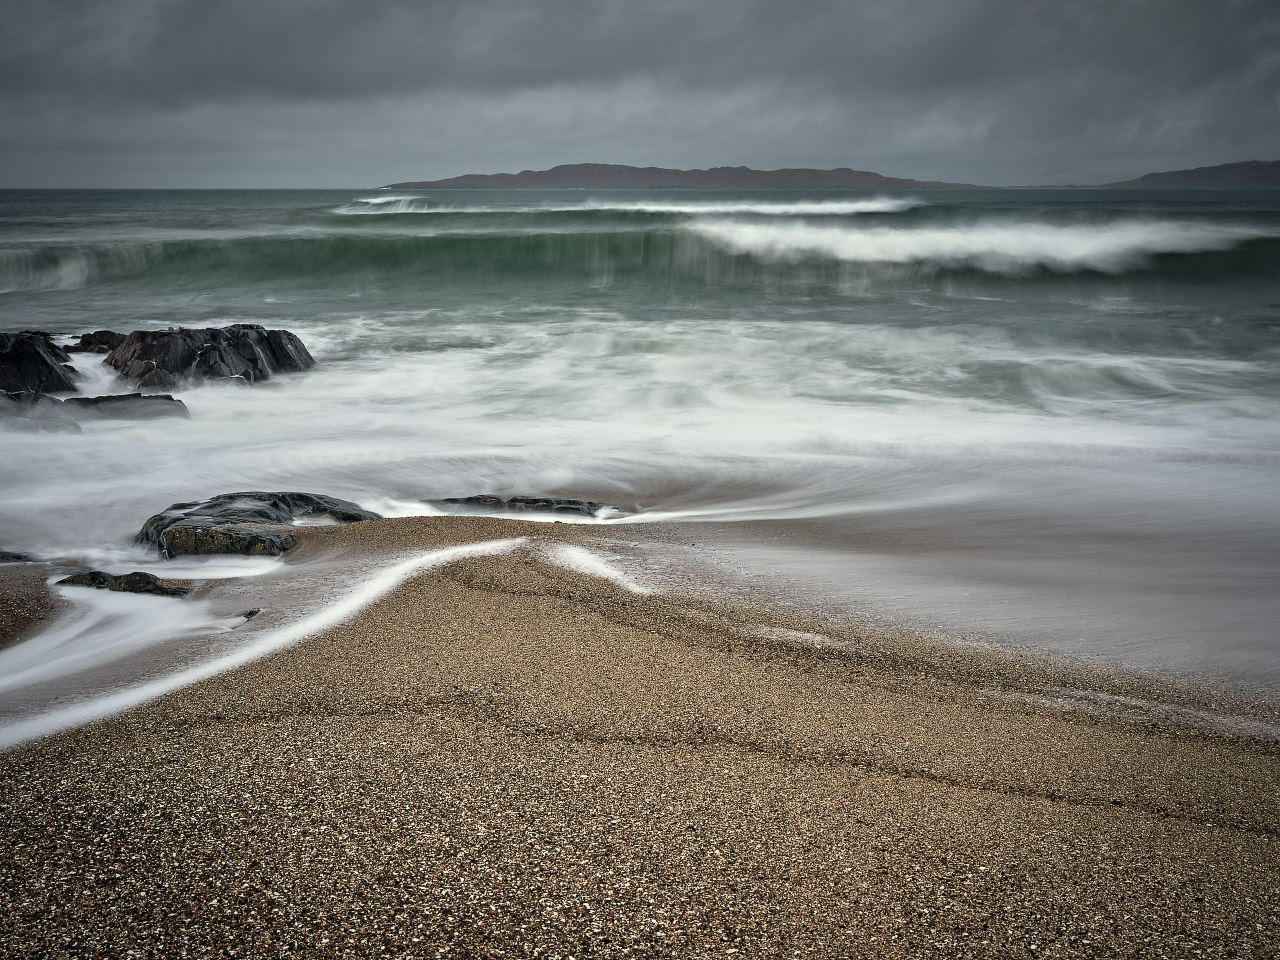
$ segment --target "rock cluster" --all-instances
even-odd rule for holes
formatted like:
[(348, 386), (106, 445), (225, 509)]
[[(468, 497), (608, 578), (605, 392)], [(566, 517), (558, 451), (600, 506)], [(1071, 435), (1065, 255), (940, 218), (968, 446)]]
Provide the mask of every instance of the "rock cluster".
[(341, 523), (378, 519), (379, 515), (365, 510), (355, 503), (321, 495), (292, 492), (242, 492), (222, 495), (202, 501), (173, 504), (166, 510), (149, 518), (135, 538), (137, 542), (155, 546), (164, 556), (221, 554), (278, 555), (293, 547), (298, 539), (289, 532), (272, 528), (289, 525), (299, 518), (325, 518)]
[(48, 334), (30, 331), (8, 334), (0, 333), (0, 391), (45, 393), (76, 392), (75, 371), (69, 362), (71, 358), (65, 350), (56, 344)]
[(544, 497), (531, 497), (521, 496), (506, 498), (489, 494), (424, 501), (444, 511), (452, 513), (542, 513), (563, 514), (597, 518), (603, 511), (624, 515), (635, 513), (635, 508), (604, 504), (586, 500)]
[(188, 379), (241, 379), (249, 383), (267, 379), (275, 373), (307, 370), (314, 365), (314, 360), (298, 337), (286, 330), (268, 330), (257, 324), (234, 324), (224, 328), (176, 329), (132, 332), (108, 353), (104, 362), (141, 388), (171, 388)]
[(148, 573), (136, 572), (120, 575), (116, 575), (94, 570), (73, 575), (58, 581), (58, 585), (84, 586), (113, 591), (155, 595), (169, 597), (185, 597), (190, 591), (185, 587), (175, 586)]
[(222, 328), (174, 328), (158, 331), (137, 331), (127, 334), (102, 329), (85, 334), (64, 350), (49, 334), (33, 331), (0, 335), (0, 417), (25, 430), (80, 432), (79, 420), (189, 418), (186, 406), (169, 395), (143, 396), (139, 393), (61, 400), (49, 394), (77, 392), (77, 372), (70, 361), (72, 352), (106, 354), (102, 361), (127, 379), (134, 381), (138, 390), (177, 387), (187, 380), (224, 378), (253, 383), (278, 373), (307, 370), (315, 361), (297, 336), (286, 330), (269, 330), (255, 324), (235, 324)]

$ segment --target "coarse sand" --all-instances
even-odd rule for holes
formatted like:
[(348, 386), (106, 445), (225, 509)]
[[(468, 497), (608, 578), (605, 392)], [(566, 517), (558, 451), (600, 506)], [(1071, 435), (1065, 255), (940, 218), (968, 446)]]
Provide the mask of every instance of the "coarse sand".
[(528, 535), (526, 547), (505, 555), (470, 559), (416, 576), (336, 629), (122, 715), (0, 754), (0, 955), (16, 957), (350, 956), (547, 957), (1272, 957), (1280, 950), (1280, 744), (1124, 714), (1066, 709), (1043, 693), (1072, 683), (1049, 667), (732, 601), (670, 584), (651, 595), (549, 562), (538, 544), (561, 541), (592, 547), (601, 528), (451, 516), (302, 529), (296, 558), (342, 549), (357, 572), (365, 558), (455, 543)]

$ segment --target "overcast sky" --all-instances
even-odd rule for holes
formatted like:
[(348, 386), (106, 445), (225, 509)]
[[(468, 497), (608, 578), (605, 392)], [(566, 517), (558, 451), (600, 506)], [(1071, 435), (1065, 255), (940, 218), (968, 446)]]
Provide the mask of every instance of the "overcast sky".
[(24, 0), (6, 0), (0, 24), (0, 186), (360, 186), (589, 161), (688, 168), (718, 165), (850, 167), (899, 176), (996, 184), (1109, 181), (1153, 171), (1249, 159), (1280, 159), (1280, 0), (677, 0)]

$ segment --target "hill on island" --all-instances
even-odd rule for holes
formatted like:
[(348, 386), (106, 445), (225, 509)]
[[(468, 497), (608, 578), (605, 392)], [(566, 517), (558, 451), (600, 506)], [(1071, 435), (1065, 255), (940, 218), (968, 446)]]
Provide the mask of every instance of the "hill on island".
[(1189, 169), (1151, 173), (1133, 180), (1104, 184), (1109, 188), (1144, 189), (1243, 189), (1280, 188), (1280, 161), (1246, 161)]
[[(687, 170), (608, 164), (563, 164), (547, 170), (494, 174), (470, 174), (433, 181), (407, 181), (390, 184), (382, 189), (642, 189), (647, 188), (742, 189), (986, 189), (972, 184), (898, 178), (844, 167), (832, 169), (790, 168), (765, 171), (742, 166)], [(1108, 189), (1243, 189), (1280, 188), (1280, 161), (1247, 161), (1190, 169), (1149, 173), (1136, 179), (1096, 185)]]
[(688, 170), (608, 164), (564, 164), (545, 171), (526, 170), (515, 174), (471, 174), (434, 181), (412, 181), (389, 184), (386, 189), (632, 189), (657, 188), (732, 189), (947, 189), (970, 188), (974, 185), (887, 177), (873, 172), (839, 168), (828, 170), (802, 168), (761, 171), (743, 166)]

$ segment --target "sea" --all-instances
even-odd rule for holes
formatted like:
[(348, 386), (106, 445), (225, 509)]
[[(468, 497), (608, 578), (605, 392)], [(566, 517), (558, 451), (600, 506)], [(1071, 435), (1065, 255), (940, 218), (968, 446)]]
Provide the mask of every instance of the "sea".
[[(315, 369), (255, 384), (208, 382), (179, 390), (192, 419), (87, 424), (82, 435), (20, 431), (0, 420), (0, 548), (123, 570), (145, 562), (130, 540), (145, 518), (171, 504), (249, 488), (334, 494), (394, 516), (432, 512), (425, 499), (484, 493), (581, 497), (638, 508), (612, 525), (660, 524), (694, 561), (724, 575), (873, 618), (913, 623), (944, 634), (1280, 692), (1280, 191), (962, 190), (930, 191), (404, 191), (359, 189), (320, 191), (0, 191), (0, 329), (70, 333), (251, 323), (294, 331), (318, 360)], [(86, 393), (128, 392), (92, 355), (79, 354)], [(165, 639), (162, 621), (124, 643), (121, 658)], [(633, 556), (628, 576), (647, 576)]]

